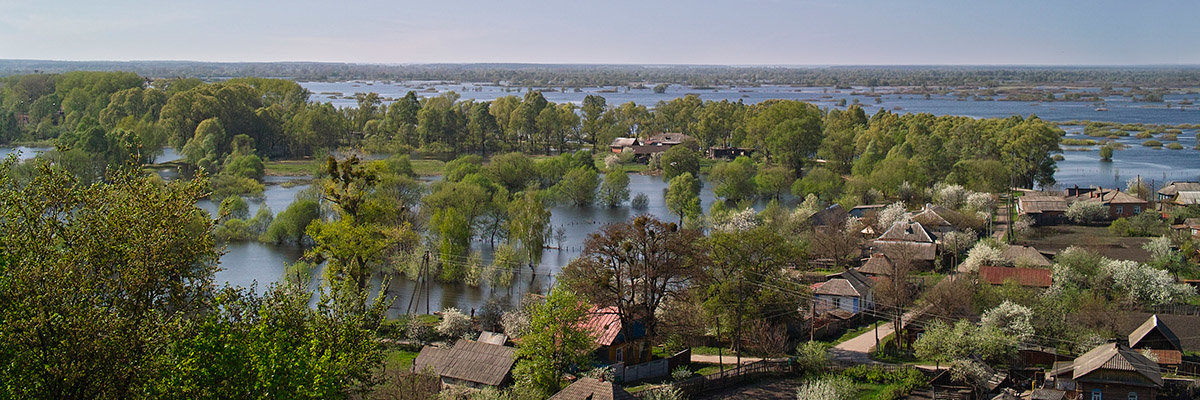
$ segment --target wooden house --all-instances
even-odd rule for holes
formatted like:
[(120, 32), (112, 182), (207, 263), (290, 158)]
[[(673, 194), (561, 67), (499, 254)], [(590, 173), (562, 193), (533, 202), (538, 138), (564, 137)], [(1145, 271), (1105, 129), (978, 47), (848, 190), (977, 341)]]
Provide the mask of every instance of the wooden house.
[(584, 377), (569, 385), (549, 398), (551, 400), (636, 400), (637, 398), (625, 390), (622, 386), (610, 381)]
[(1163, 379), (1159, 366), (1141, 353), (1121, 343), (1115, 341), (1100, 345), (1069, 362), (1056, 363), (1055, 368), (1048, 372), (1048, 384), (1052, 384), (1054, 389), (1065, 391), (1068, 399), (1107, 400), (1117, 399), (1124, 400), (1154, 400), (1158, 392), (1163, 386)]
[(937, 257), (937, 245), (933, 235), (919, 222), (898, 221), (880, 236), (871, 242), (874, 252), (886, 254), (894, 263), (907, 258), (915, 267), (922, 268), (932, 267)]
[(490, 386), (497, 387), (511, 382), (511, 370), (515, 362), (516, 348), (480, 342), (460, 338), (451, 348), (442, 348), (431, 346), (424, 346), (413, 363), (413, 372), (421, 372), (430, 370), (441, 378), (444, 385), (458, 385), (475, 388)]
[(1093, 188), (1075, 188), (1067, 190), (1066, 202), (1069, 204), (1081, 201), (1094, 201), (1098, 202), (1109, 209), (1109, 219), (1115, 219), (1125, 217), (1131, 217), (1140, 213), (1149, 207), (1149, 203), (1137, 197), (1115, 189)]
[(873, 280), (855, 270), (849, 270), (827, 276), (827, 280), (813, 285), (812, 290), (815, 299), (814, 303), (815, 311), (822, 314), (837, 310), (841, 310), (854, 314), (874, 308), (874, 301), (871, 289), (874, 284)]
[(623, 321), (616, 308), (611, 306), (602, 308), (592, 307), (582, 327), (588, 331), (595, 340), (596, 347), (595, 356), (598, 361), (605, 364), (623, 363), (627, 365), (640, 364), (651, 360), (651, 352), (648, 344), (644, 325), (636, 321)]
[(1130, 348), (1152, 355), (1152, 359), (1157, 362), (1160, 367), (1166, 369), (1178, 368), (1182, 362), (1182, 346), (1179, 337), (1159, 319), (1158, 315), (1153, 315), (1131, 333), (1128, 338)]

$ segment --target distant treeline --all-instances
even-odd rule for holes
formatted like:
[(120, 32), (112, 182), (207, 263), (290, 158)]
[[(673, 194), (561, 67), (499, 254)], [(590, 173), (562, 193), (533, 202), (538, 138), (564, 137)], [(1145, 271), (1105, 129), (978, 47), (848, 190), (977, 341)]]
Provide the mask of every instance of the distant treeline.
[(0, 60), (0, 76), (36, 73), (59, 73), (73, 71), (128, 71), (154, 78), (188, 77), (209, 80), (239, 77), (275, 77), (306, 81), (375, 80), (423, 80), (490, 83), (538, 87), (621, 86), (647, 82), (705, 86), (774, 84), (809, 86), (959, 86), (994, 87), (1010, 85), (1055, 85), (1189, 87), (1200, 81), (1200, 66), (1147, 66), (1125, 67), (1095, 66), (1065, 67), (999, 66), (851, 66), (817, 67), (678, 65), (504, 64), (424, 64), (402, 65), (302, 62), (230, 63), (180, 61), (78, 61)]

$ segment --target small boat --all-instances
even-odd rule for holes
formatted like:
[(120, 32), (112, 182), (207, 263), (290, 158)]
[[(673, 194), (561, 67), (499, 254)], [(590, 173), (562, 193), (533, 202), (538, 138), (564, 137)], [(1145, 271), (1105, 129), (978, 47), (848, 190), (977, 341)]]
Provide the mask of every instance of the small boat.
[(1100, 112), (1105, 111), (1109, 111), (1108, 108), (1102, 107), (1099, 107), (1094, 110)]

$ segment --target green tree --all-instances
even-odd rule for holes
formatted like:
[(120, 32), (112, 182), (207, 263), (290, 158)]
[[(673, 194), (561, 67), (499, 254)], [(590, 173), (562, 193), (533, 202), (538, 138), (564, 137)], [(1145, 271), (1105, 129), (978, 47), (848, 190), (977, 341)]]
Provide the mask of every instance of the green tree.
[(570, 291), (556, 287), (547, 297), (545, 303), (534, 306), (530, 320), (529, 333), (521, 337), (521, 344), (517, 352), (518, 361), (513, 373), (514, 378), (523, 386), (539, 391), (541, 396), (548, 396), (559, 391), (563, 385), (563, 373), (572, 368), (584, 367), (590, 364), (595, 340), (583, 326), (588, 312), (588, 305)]
[(218, 216), (223, 219), (229, 218), (244, 219), (249, 218), (249, 210), (248, 205), (242, 197), (238, 196), (229, 196), (220, 202), (218, 210)]
[(668, 210), (680, 216), (681, 225), (686, 218), (698, 218), (701, 214), (701, 209), (699, 196), (700, 188), (700, 182), (689, 173), (686, 172), (670, 180), (665, 200)]
[(663, 171), (663, 179), (668, 182), (677, 176), (685, 173), (689, 173), (694, 177), (699, 176), (699, 166), (700, 154), (687, 146), (681, 145), (677, 145), (672, 147), (662, 154), (660, 164)]
[(624, 172), (616, 171), (610, 171), (605, 174), (603, 181), (599, 189), (599, 200), (601, 204), (611, 208), (620, 206), (624, 202), (630, 200), (630, 191), (628, 187), (630, 179)]
[(599, 144), (597, 140), (605, 122), (606, 101), (604, 97), (596, 95), (587, 95), (583, 101), (581, 109), (583, 115), (582, 126), (582, 130), (585, 140), (589, 143), (595, 145)]
[(272, 221), (260, 240), (275, 244), (290, 242), (297, 245), (301, 244), (306, 234), (306, 230), (311, 222), (318, 219), (320, 215), (320, 205), (316, 200), (302, 199), (292, 203)]
[(169, 332), (187, 316), (205, 311), (218, 256), (211, 232), (213, 221), (194, 205), (205, 193), (203, 181), (176, 181), (166, 184), (129, 170), (113, 172), (103, 183), (87, 184), (57, 168), (35, 160), (34, 173), (25, 181), (14, 180), (11, 161), (0, 168), (0, 322), (0, 397), (17, 398), (98, 399), (138, 397), (157, 368), (150, 360), (168, 343)]
[(470, 240), (472, 236), (470, 222), (459, 212), (454, 207), (435, 210), (430, 222), (439, 239), (438, 246), (440, 259), (443, 260), (440, 277), (442, 281), (452, 282), (461, 280), (463, 272), (461, 267), (467, 257), (470, 247)]
[(809, 171), (807, 175), (803, 178), (794, 182), (791, 189), (793, 194), (798, 197), (802, 197), (808, 194), (816, 194), (819, 198), (829, 201), (837, 198), (842, 191), (843, 185), (843, 181), (842, 177), (831, 171), (825, 168), (816, 168)]
[(714, 184), (714, 194), (727, 200), (736, 202), (745, 199), (753, 198), (757, 192), (755, 185), (756, 167), (750, 159), (744, 156), (738, 158), (731, 162), (722, 162), (714, 165), (709, 176), (710, 181)]
[(561, 181), (555, 185), (554, 190), (559, 197), (577, 206), (588, 206), (595, 202), (597, 188), (599, 184), (599, 177), (594, 168), (579, 167), (569, 170)]
[(551, 213), (539, 197), (537, 191), (526, 191), (515, 196), (508, 206), (508, 240), (521, 249), (531, 270), (540, 262), (547, 237)]
[(754, 183), (759, 194), (765, 197), (772, 198), (777, 198), (783, 193), (789, 190), (794, 180), (792, 173), (789, 169), (781, 166), (769, 166), (759, 170), (758, 174), (754, 177)]
[(1099, 155), (1101, 161), (1108, 162), (1112, 161), (1112, 157), (1114, 153), (1114, 148), (1110, 145), (1105, 145), (1100, 148)]

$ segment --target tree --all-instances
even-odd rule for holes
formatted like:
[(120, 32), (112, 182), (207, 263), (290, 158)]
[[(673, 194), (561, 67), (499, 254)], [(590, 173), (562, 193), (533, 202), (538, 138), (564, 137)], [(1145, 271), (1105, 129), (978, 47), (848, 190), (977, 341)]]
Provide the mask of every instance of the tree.
[(677, 145), (672, 147), (661, 155), (660, 163), (663, 173), (663, 180), (670, 181), (674, 178), (685, 173), (688, 173), (695, 177), (699, 175), (699, 162), (700, 156), (698, 152), (684, 145)]
[(681, 225), (686, 218), (695, 218), (701, 215), (701, 210), (699, 196), (700, 182), (693, 177), (691, 173), (684, 173), (670, 180), (666, 198), (667, 209), (680, 216)]
[(981, 324), (986, 327), (992, 327), (1000, 329), (1003, 333), (1022, 341), (1026, 340), (1033, 336), (1035, 332), (1031, 320), (1033, 316), (1033, 311), (1029, 308), (1006, 300), (998, 306), (986, 312), (982, 315)]
[(1048, 186), (1054, 183), (1055, 162), (1052, 158), (1052, 154), (1061, 152), (1059, 142), (1063, 134), (1062, 130), (1035, 117), (1030, 117), (1010, 129), (1003, 145), (1003, 154), (1007, 165), (1011, 166), (1017, 186), (1028, 188), (1032, 188), (1034, 184)]
[(604, 113), (607, 108), (605, 98), (597, 95), (587, 95), (583, 101), (581, 109), (583, 115), (582, 130), (586, 141), (594, 145), (598, 144), (597, 140), (605, 121), (603, 121)]
[(563, 199), (577, 206), (588, 206), (595, 202), (597, 188), (599, 184), (599, 177), (594, 168), (576, 167), (567, 172), (560, 182), (555, 185), (554, 191)]
[(319, 218), (320, 214), (320, 204), (314, 200), (302, 199), (292, 203), (272, 221), (261, 238), (262, 241), (276, 244), (288, 242), (299, 245), (305, 236), (307, 228), (311, 222)]
[(953, 326), (937, 319), (927, 327), (924, 334), (913, 345), (918, 358), (942, 361), (959, 360), (977, 356), (989, 363), (1004, 362), (1017, 355), (1019, 340), (1006, 334), (998, 328), (987, 326), (980, 327), (966, 319), (957, 321)]
[(599, 200), (601, 204), (611, 208), (620, 206), (624, 202), (630, 200), (630, 191), (628, 187), (630, 179), (624, 172), (618, 171), (608, 171), (605, 175), (602, 183), (599, 189)]
[(1076, 201), (1068, 206), (1065, 212), (1066, 217), (1077, 224), (1091, 224), (1108, 218), (1108, 208), (1098, 201)]
[(709, 176), (710, 181), (714, 184), (714, 194), (727, 200), (736, 202), (745, 199), (751, 198), (757, 193), (754, 181), (756, 168), (749, 158), (742, 156), (731, 162), (724, 162), (714, 165)]
[(532, 272), (541, 259), (545, 243), (547, 239), (551, 213), (541, 200), (536, 191), (526, 191), (518, 195), (508, 204), (508, 238), (511, 243), (521, 249)]
[(880, 305), (891, 321), (893, 326), (893, 332), (903, 332), (902, 328), (903, 314), (913, 301), (917, 294), (909, 281), (914, 268), (913, 261), (915, 257), (915, 249), (905, 246), (895, 246), (886, 254), (891, 260), (891, 270), (878, 281), (873, 288), (876, 303)]
[(233, 218), (238, 219), (244, 219), (249, 218), (249, 211), (248, 204), (239, 196), (229, 196), (220, 202), (218, 210), (218, 216), (223, 219)]
[(623, 321), (641, 321), (646, 327), (648, 336), (654, 337), (657, 333), (657, 318), (655, 314), (664, 300), (680, 293), (698, 276), (703, 255), (696, 243), (702, 235), (696, 230), (679, 228), (676, 224), (663, 222), (647, 216), (639, 216), (628, 222), (607, 225), (598, 232), (590, 234), (579, 257), (566, 266), (559, 275), (563, 286), (583, 296), (596, 305), (616, 307)]
[(556, 288), (547, 297), (545, 303), (535, 306), (531, 314), (527, 334), (521, 336), (521, 345), (517, 351), (518, 362), (512, 374), (519, 383), (536, 390), (544, 397), (557, 392), (563, 387), (562, 374), (570, 368), (589, 365), (595, 340), (583, 326), (589, 307), (568, 289)]
[(754, 179), (754, 183), (757, 189), (759, 195), (770, 198), (779, 198), (779, 196), (790, 188), (794, 179), (790, 170), (781, 166), (768, 166), (760, 170)]
[(1111, 145), (1105, 145), (1101, 147), (1099, 152), (1100, 160), (1104, 162), (1111, 162), (1114, 152), (1114, 147)]
[(34, 173), (19, 180), (14, 177), (15, 162), (6, 162), (0, 170), (0, 322), (0, 397), (25, 398), (127, 398), (140, 396), (159, 366), (151, 361), (157, 352), (169, 343), (168, 336), (187, 317), (208, 309), (207, 301), (219, 255), (211, 233), (214, 222), (194, 205), (206, 193), (204, 181), (174, 181), (166, 184), (131, 170), (112, 171), (103, 182), (88, 185), (64, 171), (41, 161), (31, 161)]
[(843, 183), (842, 177), (831, 171), (825, 168), (813, 168), (801, 179), (797, 180), (791, 185), (792, 194), (798, 197), (802, 197), (808, 194), (815, 194), (820, 198), (828, 201), (837, 198), (842, 191)]

